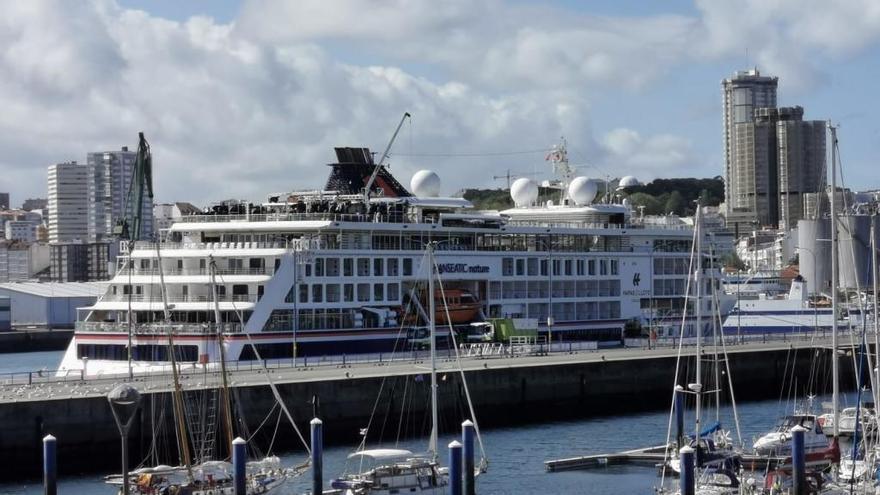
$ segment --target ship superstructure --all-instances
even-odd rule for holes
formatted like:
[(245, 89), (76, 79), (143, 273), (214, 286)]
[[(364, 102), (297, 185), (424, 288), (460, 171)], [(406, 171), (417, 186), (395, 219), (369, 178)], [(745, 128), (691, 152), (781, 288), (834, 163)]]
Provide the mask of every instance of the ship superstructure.
[[(434, 249), (445, 290), (458, 298), (453, 323), (462, 325), (492, 318), (517, 318), (536, 322), (540, 334), (554, 341), (622, 340), (624, 327), (632, 323), (659, 328), (664, 321), (677, 333), (684, 307), (693, 230), (687, 225), (633, 216), (629, 204), (595, 204), (596, 183), (579, 177), (562, 184), (558, 199), (537, 204), (537, 185), (524, 178), (511, 188), (516, 207), (502, 211), (476, 211), (466, 199), (438, 196), (440, 185), (438, 175), (425, 171), (415, 174), (409, 192), (381, 164), (378, 173), (368, 148), (337, 148), (326, 190), (272, 194), (263, 205), (223, 205), (201, 215), (186, 216), (172, 225), (160, 244), (139, 241), (125, 247), (107, 293), (91, 307), (81, 308), (77, 330), (61, 365), (66, 370), (86, 368), (86, 374), (126, 371), (131, 333), (131, 357), (137, 370), (164, 365), (168, 359), (168, 326), (163, 323), (162, 277), (179, 361), (212, 363), (219, 359), (217, 331), (222, 330), (227, 360), (279, 359), (391, 351), (411, 343), (414, 322), (404, 320), (404, 307), (429, 296), (413, 290), (420, 276), (426, 242), (439, 241)], [(565, 160), (564, 147), (551, 157), (552, 161)], [(362, 189), (369, 183), (374, 190), (368, 196)]]

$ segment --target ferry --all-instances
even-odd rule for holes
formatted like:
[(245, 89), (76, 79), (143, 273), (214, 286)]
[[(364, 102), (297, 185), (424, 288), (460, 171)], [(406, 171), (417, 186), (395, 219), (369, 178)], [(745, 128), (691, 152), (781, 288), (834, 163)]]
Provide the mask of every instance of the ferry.
[[(223, 354), (227, 362), (389, 352), (411, 346), (413, 322), (403, 320), (403, 308), (415, 299), (426, 309), (425, 296), (412, 289), (423, 277), (425, 243), (437, 240), (436, 257), (453, 324), (464, 329), (491, 319), (530, 319), (537, 322), (539, 337), (556, 343), (589, 340), (623, 342), (626, 329), (668, 326), (678, 336), (685, 304), (693, 229), (683, 222), (634, 214), (626, 200), (599, 202), (597, 181), (573, 176), (563, 142), (548, 157), (556, 171), (563, 170), (555, 199), (538, 200), (538, 185), (530, 179), (518, 179), (510, 189), (515, 207), (500, 211), (478, 211), (465, 198), (440, 196), (441, 182), (436, 172), (418, 171), (406, 189), (367, 148), (338, 148), (323, 190), (272, 193), (264, 204), (227, 204), (181, 218), (168, 229), (159, 243), (137, 242), (122, 245), (118, 265), (106, 293), (92, 306), (79, 309), (76, 331), (60, 365), (62, 374), (74, 371), (88, 375), (145, 371), (168, 365), (168, 333), (173, 332), (175, 357), (184, 363), (216, 363)], [(706, 294), (718, 282), (707, 276)], [(688, 316), (686, 333), (694, 334), (693, 321)]]

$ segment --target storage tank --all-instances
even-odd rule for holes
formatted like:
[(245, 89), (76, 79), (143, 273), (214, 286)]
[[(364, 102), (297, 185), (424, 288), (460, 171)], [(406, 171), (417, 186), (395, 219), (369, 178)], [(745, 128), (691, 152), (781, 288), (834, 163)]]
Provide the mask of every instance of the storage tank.
[(828, 293), (831, 283), (831, 257), (830, 242), (820, 239), (830, 239), (830, 223), (828, 217), (815, 220), (798, 220), (798, 253), (800, 274), (806, 279), (808, 294)]

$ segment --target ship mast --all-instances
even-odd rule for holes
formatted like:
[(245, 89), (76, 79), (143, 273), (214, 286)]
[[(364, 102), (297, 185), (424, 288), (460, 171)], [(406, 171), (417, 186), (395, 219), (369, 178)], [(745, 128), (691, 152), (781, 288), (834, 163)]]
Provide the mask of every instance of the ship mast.
[(214, 316), (217, 327), (216, 331), (218, 344), (222, 386), (220, 391), (223, 410), (224, 424), (227, 435), (227, 445), (231, 445), (234, 437), (230, 395), (229, 392), (227, 371), (225, 363), (226, 359), (221, 316), (219, 308), (219, 298), (218, 287), (216, 281), (216, 262), (213, 256), (209, 255), (210, 278), (212, 287)]
[(431, 382), (431, 404), (432, 426), (429, 443), (429, 450), (436, 461), (438, 450), (438, 407), (437, 402), (438, 390), (436, 372), (436, 323), (434, 285), (434, 269), (435, 265), (434, 256), (434, 244), (429, 242), (427, 246), (428, 268), (429, 272), (428, 283), (428, 297), (429, 307), (428, 314), (429, 318), (430, 342)]
[(186, 468), (188, 479), (193, 481), (192, 463), (187, 436), (182, 391), (174, 348), (173, 331), (168, 303), (160, 250), (160, 243), (156, 242), (156, 250), (160, 281), (160, 292), (162, 297), (164, 322), (168, 330), (168, 351), (172, 369), (173, 385), (172, 395), (174, 416), (176, 423), (176, 435), (182, 462)]
[(701, 206), (698, 201), (695, 216), (695, 254), (696, 260), (695, 283), (696, 287), (695, 296), (696, 336), (696, 361), (695, 366), (696, 380), (692, 390), (695, 394), (695, 440), (699, 442), (701, 427), (702, 362), (702, 341), (703, 337), (702, 324), (702, 240), (701, 217)]

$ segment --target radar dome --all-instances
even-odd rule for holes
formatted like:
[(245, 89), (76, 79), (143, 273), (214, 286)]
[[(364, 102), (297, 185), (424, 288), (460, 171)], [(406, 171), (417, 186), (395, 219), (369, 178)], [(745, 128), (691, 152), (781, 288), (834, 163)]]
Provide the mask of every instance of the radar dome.
[(519, 178), (511, 184), (510, 194), (516, 206), (527, 206), (535, 202), (538, 196), (538, 187), (531, 179), (525, 178)]
[(437, 197), (440, 191), (441, 181), (438, 175), (434, 172), (430, 170), (420, 170), (413, 175), (410, 182), (410, 187), (413, 194), (417, 197)]
[(637, 186), (641, 185), (639, 181), (633, 176), (626, 176), (621, 179), (619, 183), (618, 188), (624, 188)]
[(593, 201), (598, 191), (598, 187), (595, 181), (590, 180), (586, 177), (581, 176), (573, 179), (568, 188), (569, 197), (578, 205), (586, 205)]

